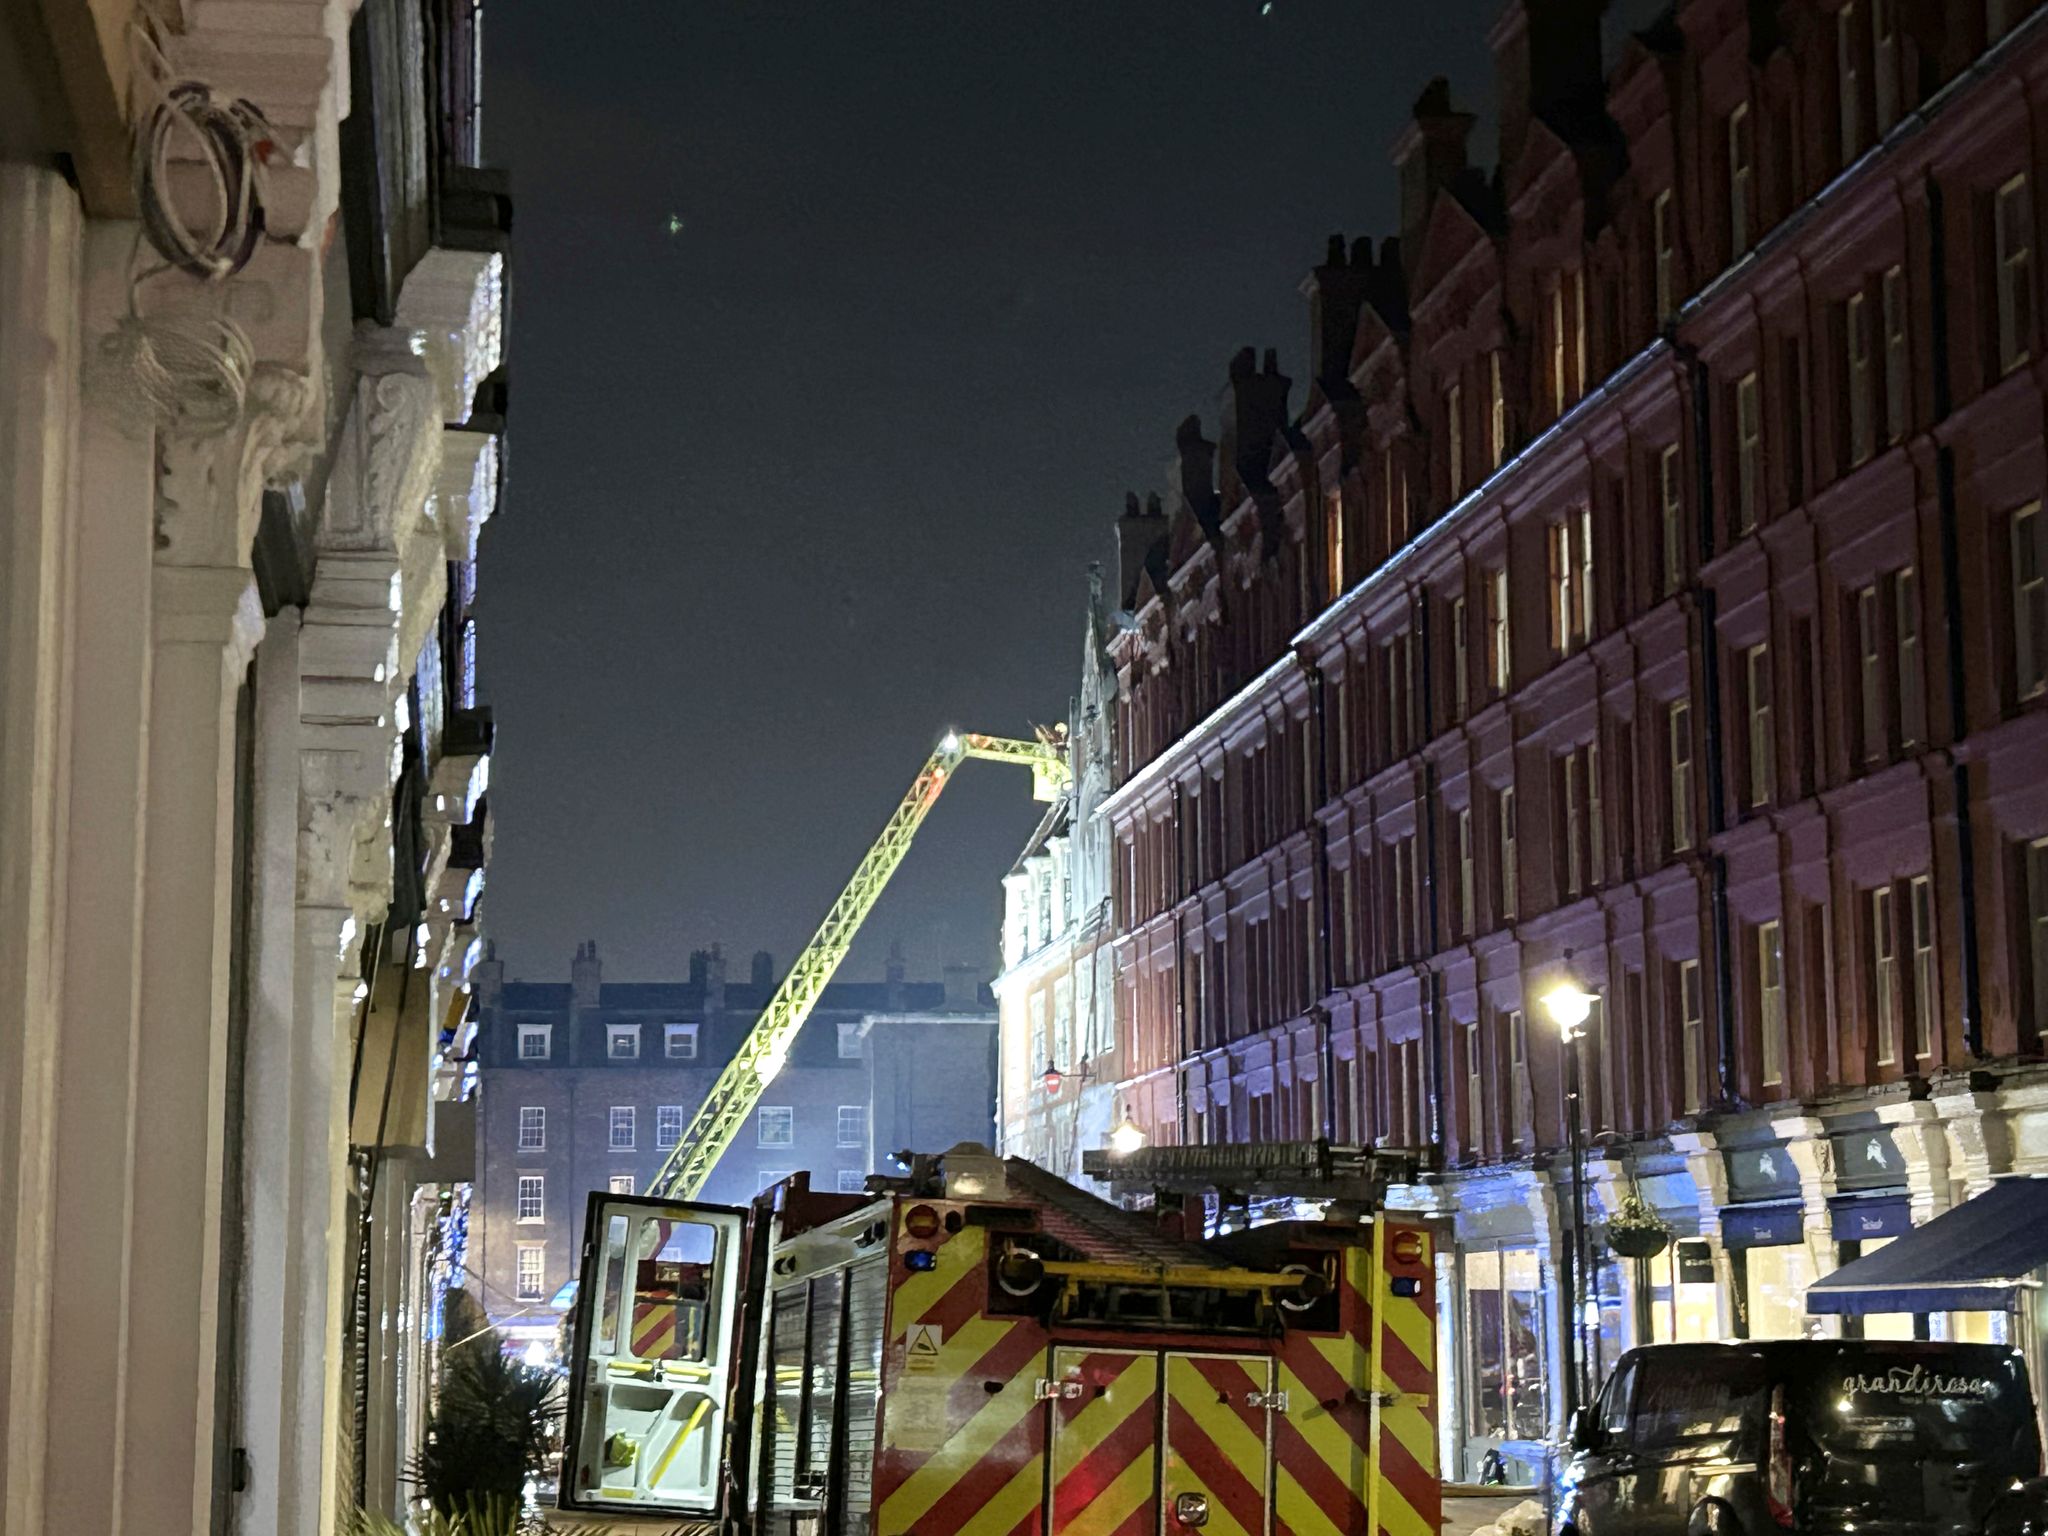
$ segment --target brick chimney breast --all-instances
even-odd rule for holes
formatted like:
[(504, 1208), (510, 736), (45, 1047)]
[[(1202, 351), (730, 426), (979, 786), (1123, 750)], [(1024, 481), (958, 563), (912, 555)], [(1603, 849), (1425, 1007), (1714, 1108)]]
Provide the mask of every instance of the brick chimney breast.
[(572, 1005), (579, 1010), (593, 1009), (599, 1006), (602, 980), (602, 969), (594, 940), (588, 940), (579, 945), (572, 966)]
[(1513, 169), (1522, 152), (1531, 118), (1540, 118), (1569, 140), (1604, 111), (1605, 84), (1602, 72), (1602, 22), (1607, 0), (1510, 0), (1487, 37), (1495, 59), (1499, 113), (1499, 162), (1503, 187), (1511, 184)]
[(1399, 173), (1401, 205), (1400, 244), (1406, 278), (1411, 282), (1422, 251), (1422, 236), (1438, 191), (1456, 181), (1467, 167), (1467, 142), (1474, 118), (1452, 107), (1447, 78), (1440, 76), (1431, 79), (1414, 105), (1412, 120), (1397, 138), (1391, 155)]

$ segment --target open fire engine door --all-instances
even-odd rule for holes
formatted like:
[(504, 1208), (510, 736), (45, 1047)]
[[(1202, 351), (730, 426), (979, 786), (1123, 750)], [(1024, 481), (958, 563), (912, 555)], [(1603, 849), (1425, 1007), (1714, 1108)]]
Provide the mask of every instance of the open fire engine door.
[(564, 1509), (631, 1511), (720, 1518), (726, 1483), (723, 1459), (740, 1294), (744, 1213), (734, 1209), (640, 1198), (592, 1195), (575, 1309), (565, 1452), (558, 1501)]

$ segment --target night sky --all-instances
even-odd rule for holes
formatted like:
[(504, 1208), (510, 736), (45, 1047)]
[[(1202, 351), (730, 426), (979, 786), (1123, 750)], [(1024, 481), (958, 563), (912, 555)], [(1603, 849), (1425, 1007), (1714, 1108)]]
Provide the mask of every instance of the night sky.
[[(758, 947), (787, 966), (946, 727), (1026, 735), (1033, 721), (1063, 719), (1079, 679), (1089, 561), (1113, 571), (1113, 526), (1126, 489), (1162, 489), (1176, 422), (1199, 410), (1212, 437), (1228, 358), (1241, 345), (1276, 346), (1302, 405), (1308, 325), (1299, 286), (1331, 233), (1390, 234), (1398, 208), (1388, 150), (1428, 76), (1448, 74), (1460, 105), (1481, 111), (1473, 158), (1494, 159), (1487, 29), (1500, 0), (1191, 0), (815, 0), (503, 1), (487, 12), (486, 158), (513, 171), (516, 206), (507, 497), (482, 544), (480, 684), (499, 721), (486, 925), (514, 977), (563, 978), (577, 941), (596, 938), (610, 979), (682, 976), (691, 949), (722, 941), (738, 975)], [(896, 939), (919, 977), (956, 958), (994, 969), (1002, 877), (1040, 813), (1021, 770), (972, 763), (936, 810), (842, 975), (873, 978)]]

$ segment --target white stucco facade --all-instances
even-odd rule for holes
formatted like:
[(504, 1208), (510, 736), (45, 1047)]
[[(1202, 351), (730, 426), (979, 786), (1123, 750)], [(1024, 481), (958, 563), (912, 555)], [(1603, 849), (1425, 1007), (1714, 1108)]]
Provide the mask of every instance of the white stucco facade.
[[(353, 1493), (340, 1448), (353, 1439), (343, 1361), (359, 1222), (349, 1103), (364, 936), (385, 921), (393, 890), (392, 807), (406, 690), (447, 594), (449, 560), (470, 558), (495, 498), (497, 439), (468, 419), (478, 382), (497, 366), (503, 326), (503, 262), (496, 254), (436, 250), (407, 276), (397, 325), (346, 330), (346, 265), (331, 257), (340, 185), (339, 123), (349, 112), (349, 0), (200, 2), (165, 40), (173, 66), (256, 103), (287, 143), (270, 172), (265, 238), (244, 270), (215, 284), (170, 272), (137, 289), (138, 230), (86, 167), (76, 187), (48, 163), (0, 158), (0, 897), (0, 1530), (18, 1532), (329, 1531)], [(234, 320), (253, 350), (247, 397), (228, 425), (140, 410), (107, 345), (130, 311), (177, 303), (210, 306)], [(431, 1174), (433, 1080), (451, 1078), (428, 1028), (393, 1079), (429, 1108), (388, 1141), (373, 1210), (373, 1357), (405, 1369), (398, 1335), (416, 1338), (417, 1178)], [(443, 1021), (467, 980), (475, 892), (470, 870), (448, 873), (454, 829), (471, 822), (489, 775), (485, 753), (451, 748), (432, 767), (424, 811), (427, 913), (415, 936), (423, 1019)], [(266, 610), (252, 562), (264, 497), (319, 480), (309, 594)], [(373, 1507), (394, 1507), (407, 1427), (379, 1405), (362, 1443)], [(118, 32), (101, 62), (111, 83), (121, 75)]]

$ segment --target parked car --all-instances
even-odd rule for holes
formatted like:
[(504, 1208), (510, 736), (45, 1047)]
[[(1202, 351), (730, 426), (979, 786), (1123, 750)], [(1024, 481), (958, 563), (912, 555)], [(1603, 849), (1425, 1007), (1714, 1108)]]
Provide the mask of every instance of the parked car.
[(2015, 1486), (2041, 1475), (2041, 1449), (2028, 1382), (2021, 1359), (2005, 1347), (1905, 1341), (1790, 1340), (1649, 1346), (1623, 1354), (1595, 1403), (1573, 1417), (1569, 1460), (1561, 1480), (1557, 1531), (1563, 1536), (1773, 1536), (1788, 1530), (1827, 1536), (1977, 1536)]

